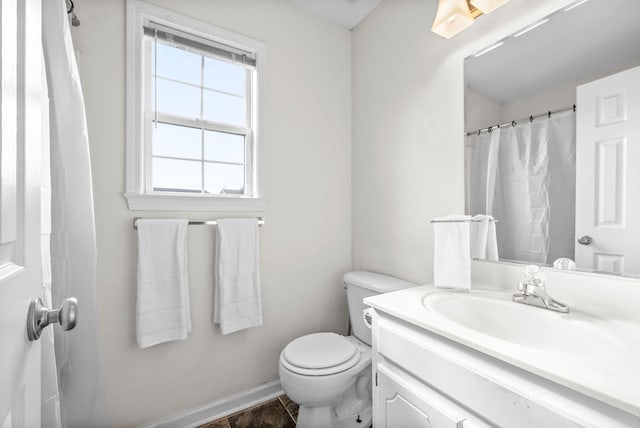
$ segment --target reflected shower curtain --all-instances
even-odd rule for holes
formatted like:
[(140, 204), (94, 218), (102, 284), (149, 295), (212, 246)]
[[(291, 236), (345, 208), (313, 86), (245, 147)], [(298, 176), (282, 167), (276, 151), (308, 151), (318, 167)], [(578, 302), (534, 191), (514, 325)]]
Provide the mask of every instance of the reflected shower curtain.
[(540, 264), (551, 264), (556, 258), (565, 257), (574, 258), (573, 238), (575, 223), (575, 112), (567, 112), (510, 127), (505, 127), (478, 136), (472, 135), (474, 148), (471, 162), (469, 190), (469, 214), (491, 214), (498, 220), (497, 229), (499, 253), (502, 259), (522, 261)]
[[(87, 131), (83, 97), (71, 37), (64, 0), (48, 0), (43, 2), (43, 46), (49, 97), (51, 184), (51, 288), (53, 304), (57, 306), (67, 297), (77, 297), (79, 304), (78, 324), (73, 331), (67, 333), (55, 328), (55, 355), (60, 395), (60, 413), (63, 427), (95, 427), (106, 426), (101, 358), (99, 354), (96, 297), (96, 251), (91, 174)], [(43, 421), (43, 426), (49, 426), (47, 421)]]

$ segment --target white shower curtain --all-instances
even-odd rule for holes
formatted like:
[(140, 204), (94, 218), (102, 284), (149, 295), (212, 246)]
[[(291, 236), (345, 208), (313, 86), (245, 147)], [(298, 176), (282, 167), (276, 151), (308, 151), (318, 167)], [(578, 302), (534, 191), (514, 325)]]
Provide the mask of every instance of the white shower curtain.
[(575, 215), (575, 112), (567, 112), (510, 127), (503, 127), (490, 133), (484, 133), (479, 136), (471, 136), (474, 145), (473, 158), (471, 162), (470, 181), (469, 214), (491, 214), (498, 220), (497, 229), (499, 253), (502, 259), (522, 261), (540, 264), (551, 264), (557, 257), (574, 257), (573, 242)]
[[(50, 103), (49, 107), (52, 209), (51, 207), (51, 254), (52, 276), (51, 286), (53, 305), (58, 306), (66, 297), (77, 297), (79, 303), (78, 324), (72, 332), (64, 332), (55, 328), (55, 355), (60, 395), (60, 410), (62, 426), (73, 427), (106, 427), (102, 365), (97, 339), (98, 335), (96, 298), (96, 254), (92, 186), (88, 140), (84, 104), (64, 0), (43, 0), (43, 46)], [(49, 426), (49, 421), (43, 421), (43, 426)]]
[(495, 193), (496, 178), (498, 163), (498, 153), (501, 129), (499, 128), (489, 133), (474, 134), (468, 137), (472, 141), (468, 142), (473, 149), (471, 164), (470, 184), (469, 206), (471, 215), (484, 214), (493, 215), (493, 209)]

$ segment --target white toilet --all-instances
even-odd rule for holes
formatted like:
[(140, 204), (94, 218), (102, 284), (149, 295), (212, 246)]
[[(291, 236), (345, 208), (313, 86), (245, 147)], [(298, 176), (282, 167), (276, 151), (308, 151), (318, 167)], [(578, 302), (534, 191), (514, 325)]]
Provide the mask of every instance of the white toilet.
[(296, 427), (301, 428), (327, 428), (370, 427), (372, 420), (371, 397), (371, 331), (364, 321), (363, 310), (367, 308), (361, 301), (366, 297), (416, 286), (416, 284), (381, 274), (362, 271), (346, 273), (343, 280), (347, 295), (352, 332), (352, 336), (343, 336), (333, 333), (318, 333), (306, 335), (294, 340), (287, 345), (280, 355), (279, 370), (281, 384), (288, 397), (300, 405)]

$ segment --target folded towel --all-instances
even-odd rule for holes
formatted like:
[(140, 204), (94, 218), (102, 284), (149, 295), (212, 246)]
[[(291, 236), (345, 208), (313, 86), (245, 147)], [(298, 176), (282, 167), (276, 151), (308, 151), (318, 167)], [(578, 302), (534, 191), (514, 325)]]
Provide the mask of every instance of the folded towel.
[(247, 328), (262, 325), (258, 245), (258, 223), (256, 219), (218, 219), (217, 234), (215, 300), (214, 305), (214, 323), (219, 324), (222, 335)]
[(136, 332), (138, 347), (145, 348), (167, 341), (186, 339), (191, 329), (191, 322), (187, 272), (186, 237), (187, 220), (149, 220), (137, 220), (138, 235), (137, 316)]
[(493, 217), (489, 215), (477, 215), (472, 218), (473, 222), (470, 223), (470, 253), (472, 258), (491, 260), (498, 261), (498, 255), (496, 231), (495, 222)]
[(438, 220), (444, 220), (446, 222), (434, 222), (434, 286), (442, 288), (471, 289), (470, 272), (470, 216), (455, 215), (435, 219)]
[(487, 247), (486, 260), (499, 261), (499, 256), (497, 240), (496, 221), (491, 216), (492, 221), (489, 221), (487, 235)]

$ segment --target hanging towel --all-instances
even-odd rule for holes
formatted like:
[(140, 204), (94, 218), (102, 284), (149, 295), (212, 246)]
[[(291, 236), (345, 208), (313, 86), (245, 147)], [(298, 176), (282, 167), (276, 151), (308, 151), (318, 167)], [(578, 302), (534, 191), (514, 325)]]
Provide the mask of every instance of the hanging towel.
[(492, 217), (488, 224), (487, 239), (487, 246), (486, 259), (493, 261), (499, 261), (499, 256), (497, 240), (496, 223), (495, 219)]
[(434, 222), (434, 285), (440, 288), (471, 289), (470, 272), (470, 216), (460, 215), (450, 215), (448, 216), (436, 219), (444, 222)]
[(477, 215), (472, 218), (473, 222), (470, 223), (470, 254), (472, 258), (491, 260), (498, 261), (498, 256), (497, 242), (495, 222), (493, 217), (489, 215)]
[(235, 332), (243, 329), (262, 325), (261, 299), (258, 250), (258, 223), (256, 218), (246, 219), (219, 219), (217, 227), (216, 272), (214, 312), (214, 323), (219, 324), (222, 335)]
[(186, 246), (187, 238), (187, 220), (161, 220), (150, 219), (137, 221), (138, 233), (138, 276), (137, 299), (137, 341), (140, 348), (145, 348), (167, 341), (186, 339), (191, 327), (190, 305), (188, 287)]

